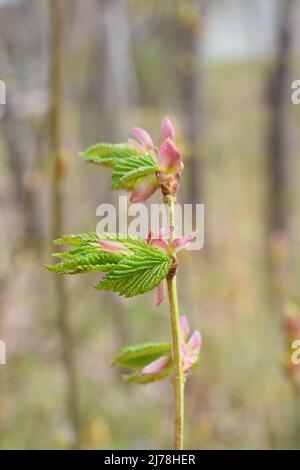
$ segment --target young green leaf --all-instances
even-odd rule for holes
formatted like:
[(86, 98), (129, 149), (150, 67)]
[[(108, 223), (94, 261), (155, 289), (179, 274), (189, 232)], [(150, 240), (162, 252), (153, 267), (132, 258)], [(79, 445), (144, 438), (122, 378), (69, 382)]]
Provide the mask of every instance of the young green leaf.
[(102, 233), (92, 232), (87, 233), (66, 235), (54, 241), (55, 245), (72, 245), (80, 247), (89, 246), (99, 246), (99, 240), (106, 240), (115, 241), (123, 244), (125, 247), (133, 250), (139, 248), (147, 248), (147, 242), (140, 238), (134, 237), (128, 234)]
[(48, 270), (53, 271), (59, 274), (75, 274), (87, 272), (106, 272), (112, 269), (123, 259), (126, 254), (122, 253), (101, 252), (99, 248), (97, 252), (83, 252), (80, 254), (76, 253), (73, 257), (70, 253), (55, 254), (66, 259), (67, 260), (52, 266), (50, 265), (44, 265)]
[(98, 233), (94, 232), (88, 232), (90, 233), (75, 234), (65, 235), (58, 239), (54, 240), (54, 244), (59, 245), (67, 245), (82, 246), (94, 244), (99, 242), (99, 237)]
[(149, 374), (144, 374), (140, 372), (137, 372), (132, 374), (124, 375), (123, 378), (127, 381), (131, 383), (140, 384), (147, 384), (152, 382), (156, 382), (164, 379), (168, 377), (173, 375), (174, 371), (172, 360), (170, 358), (170, 363), (169, 367), (162, 371), (157, 373)]
[(167, 356), (171, 354), (171, 347), (170, 343), (164, 342), (166, 343), (150, 343), (136, 344), (138, 345), (123, 347), (113, 361), (113, 365), (119, 365), (130, 368), (137, 369), (141, 369), (162, 356)]
[(93, 145), (83, 152), (81, 155), (85, 161), (93, 163), (104, 166), (113, 166), (120, 159), (127, 159), (127, 158), (140, 155), (140, 152), (133, 147), (126, 143), (117, 144), (101, 143)]
[(72, 260), (79, 257), (89, 255), (98, 255), (99, 253), (99, 246), (85, 245), (87, 246), (77, 246), (66, 251), (53, 253), (52, 256), (58, 258), (65, 260)]
[(125, 297), (132, 297), (153, 289), (167, 276), (172, 264), (171, 258), (161, 250), (155, 247), (149, 247), (137, 250), (131, 255), (127, 256), (114, 267), (96, 287), (98, 290), (112, 291), (116, 292)]
[[(66, 251), (53, 254), (64, 261), (53, 266), (45, 265), (48, 270), (61, 274), (75, 274), (85, 272), (103, 272), (112, 271), (120, 261), (136, 252), (142, 251), (149, 254), (149, 249), (151, 253), (152, 248), (149, 248), (145, 240), (125, 234), (104, 233), (100, 234), (91, 231), (91, 233), (71, 235), (66, 235), (54, 242), (58, 245), (73, 245), (73, 247)], [(117, 242), (124, 246), (124, 252), (105, 251), (105, 249), (101, 249), (100, 240), (112, 241)]]
[(149, 155), (141, 155), (137, 156), (133, 156), (129, 158), (125, 159), (121, 159), (117, 161), (115, 166), (113, 170), (112, 179), (113, 184), (112, 187), (114, 189), (122, 188), (120, 189), (132, 190), (137, 183), (142, 178), (151, 174), (155, 174), (159, 169), (157, 162)]
[(133, 251), (137, 250), (138, 249), (147, 249), (148, 247), (147, 241), (141, 238), (135, 237), (134, 237), (128, 234), (103, 233), (98, 233), (98, 239), (101, 240), (107, 240), (114, 241), (118, 242), (122, 244), (127, 248)]

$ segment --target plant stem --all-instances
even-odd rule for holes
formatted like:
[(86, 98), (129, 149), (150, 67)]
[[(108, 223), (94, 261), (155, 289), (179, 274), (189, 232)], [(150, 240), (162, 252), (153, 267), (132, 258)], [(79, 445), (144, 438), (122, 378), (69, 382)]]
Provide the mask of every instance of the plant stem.
[[(176, 450), (183, 450), (184, 420), (184, 374), (182, 369), (181, 352), (181, 346), (179, 320), (179, 313), (176, 278), (176, 273), (171, 273), (167, 279), (170, 308), (171, 325), (172, 333), (172, 351), (174, 366), (174, 411), (175, 425), (174, 444)], [(169, 218), (170, 226), (174, 226), (174, 206), (175, 198), (167, 195), (166, 199), (169, 209)], [(171, 240), (174, 240), (174, 232), (171, 232)]]

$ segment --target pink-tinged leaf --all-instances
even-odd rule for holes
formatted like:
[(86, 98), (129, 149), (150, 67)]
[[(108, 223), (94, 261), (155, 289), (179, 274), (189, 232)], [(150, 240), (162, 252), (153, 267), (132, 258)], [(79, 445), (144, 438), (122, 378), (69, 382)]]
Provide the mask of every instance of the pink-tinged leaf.
[(179, 320), (181, 334), (182, 334), (183, 339), (186, 339), (188, 336), (190, 332), (190, 327), (186, 316), (182, 315)]
[(189, 349), (186, 342), (183, 339), (181, 342), (181, 351), (183, 358), (187, 357), (189, 354)]
[(165, 237), (171, 233), (175, 231), (175, 227), (173, 226), (168, 226), (170, 227), (165, 227), (159, 230), (158, 234), (158, 238), (160, 238), (160, 239)]
[(153, 239), (149, 244), (149, 245), (158, 247), (159, 248), (164, 251), (167, 251), (169, 247), (169, 243), (166, 240), (162, 239)]
[(197, 329), (192, 335), (188, 342), (188, 346), (191, 351), (191, 352), (196, 353), (197, 356), (199, 352), (202, 344), (202, 338), (201, 334)]
[(190, 360), (192, 366), (196, 364), (198, 361), (199, 356), (199, 352), (191, 351), (189, 356), (189, 360)]
[(147, 131), (143, 129), (138, 127), (134, 127), (132, 130), (132, 133), (135, 138), (143, 145), (149, 149), (153, 149), (154, 147), (154, 145), (152, 139)]
[(171, 244), (171, 248), (176, 252), (177, 252), (185, 248), (196, 240), (196, 232), (195, 232), (191, 235), (193, 236), (185, 236), (179, 239), (175, 239)]
[(183, 372), (187, 372), (191, 367), (197, 363), (198, 357), (199, 352), (193, 351), (191, 351), (186, 343), (182, 342), (181, 344), (182, 360), (182, 364)]
[(183, 367), (183, 372), (188, 372), (195, 363), (195, 362), (197, 362), (192, 359), (188, 357), (185, 357), (183, 360), (182, 369)]
[(147, 239), (147, 243), (148, 245), (151, 244), (152, 241), (155, 237), (155, 232), (151, 231), (149, 231)]
[(173, 142), (175, 138), (175, 131), (173, 125), (171, 121), (168, 117), (166, 117), (162, 120), (161, 129), (161, 142), (163, 142), (168, 138), (170, 138)]
[(181, 343), (182, 365), (183, 371), (186, 372), (197, 363), (200, 349), (202, 344), (202, 337), (199, 331), (195, 331), (192, 335), (188, 342), (186, 341), (190, 330), (188, 322), (186, 316), (181, 316), (179, 320), (180, 324), (181, 336)]
[(149, 182), (143, 181), (133, 191), (131, 195), (130, 201), (133, 203), (142, 202), (146, 200), (155, 192), (158, 187), (157, 183), (154, 179)]
[(165, 282), (164, 280), (157, 286), (156, 295), (156, 307), (157, 307), (162, 303), (166, 296), (165, 287)]
[(173, 141), (168, 137), (159, 147), (158, 157), (160, 168), (164, 171), (171, 171), (175, 172), (181, 169), (181, 160), (180, 153)]
[[(171, 227), (165, 227), (161, 229), (160, 229), (158, 233), (156, 232), (151, 231), (148, 233), (147, 242), (148, 245), (151, 245), (154, 240), (164, 240), (165, 237), (176, 230), (174, 226), (169, 226)], [(170, 245), (168, 244), (167, 243), (168, 246), (165, 245), (166, 248)]]
[(146, 152), (145, 148), (139, 143), (136, 140), (132, 139), (128, 139), (128, 141), (129, 145), (142, 154), (145, 154)]
[(99, 240), (99, 244), (102, 249), (107, 251), (114, 252), (123, 252), (128, 253), (131, 251), (126, 247), (125, 247), (120, 243), (112, 241), (106, 240)]
[(163, 371), (169, 366), (170, 362), (170, 357), (165, 356), (154, 361), (147, 366), (142, 369), (141, 373), (144, 374), (155, 374), (159, 373)]

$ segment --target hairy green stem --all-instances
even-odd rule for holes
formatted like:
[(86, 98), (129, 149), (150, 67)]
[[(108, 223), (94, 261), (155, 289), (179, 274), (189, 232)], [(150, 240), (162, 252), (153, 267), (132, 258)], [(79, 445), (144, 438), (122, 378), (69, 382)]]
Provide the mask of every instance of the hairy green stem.
[[(174, 366), (174, 419), (175, 417), (174, 443), (175, 449), (182, 450), (183, 448), (184, 424), (184, 374), (182, 369), (181, 352), (181, 347), (179, 319), (179, 313), (176, 278), (176, 272), (171, 272), (167, 279), (170, 308), (171, 325), (172, 333), (172, 351)], [(175, 226), (174, 221), (175, 216), (174, 211), (174, 206), (175, 198), (167, 195), (166, 199), (169, 209), (169, 218), (170, 226)], [(171, 240), (174, 240), (174, 232), (171, 232)]]

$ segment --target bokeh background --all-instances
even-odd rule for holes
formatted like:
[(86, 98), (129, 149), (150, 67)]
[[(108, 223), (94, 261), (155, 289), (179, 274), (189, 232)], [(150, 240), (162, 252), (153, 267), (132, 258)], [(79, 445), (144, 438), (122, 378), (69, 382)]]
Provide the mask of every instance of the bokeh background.
[(155, 310), (153, 292), (129, 301), (107, 293), (100, 294), (92, 288), (99, 276), (91, 274), (61, 278), (42, 269), (53, 250), (52, 239), (63, 233), (94, 231), (97, 224), (96, 207), (103, 202), (114, 202), (108, 173), (82, 162), (77, 154), (89, 145), (100, 141), (125, 142), (133, 125), (144, 127), (158, 137), (160, 119), (167, 114), (174, 120), (185, 166), (179, 202), (205, 203), (205, 248), (200, 252), (185, 252), (180, 255), (179, 287), (181, 312), (188, 315), (193, 328), (200, 329), (204, 338), (200, 368), (189, 380), (186, 393), (186, 447), (194, 449), (300, 448), (300, 366), (291, 366), (291, 340), (300, 339), (299, 322), (300, 235), (299, 134), (300, 106), (291, 104), (291, 82), (300, 78), (300, 1), (294, 0), (0, 0), (0, 78), (7, 84), (7, 104), (0, 106), (0, 338), (7, 344), (7, 365), (0, 367), (0, 445), (1, 449), (86, 448), (170, 448), (172, 444), (172, 389), (169, 381), (143, 386), (125, 384), (121, 379), (123, 371), (110, 367), (111, 357), (125, 344), (170, 338), (167, 302)]

